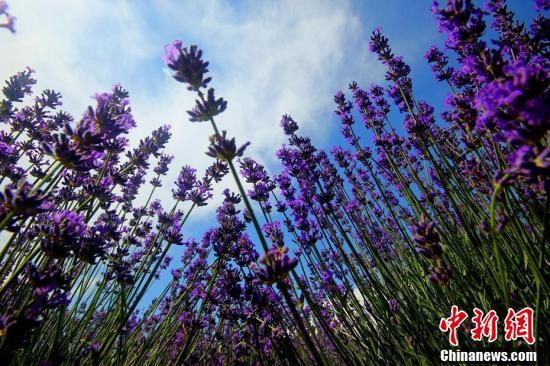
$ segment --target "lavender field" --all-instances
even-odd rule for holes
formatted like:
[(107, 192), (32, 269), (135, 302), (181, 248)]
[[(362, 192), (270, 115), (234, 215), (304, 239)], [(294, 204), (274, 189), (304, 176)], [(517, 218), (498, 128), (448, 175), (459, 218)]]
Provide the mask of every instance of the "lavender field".
[[(549, 311), (550, 68), (550, 1), (527, 1), (532, 17), (518, 16), (505, 0), (441, 0), (441, 4), (417, 2), (420, 10), (430, 16), (434, 32), (440, 32), (441, 42), (423, 50), (424, 60), (402, 57), (382, 28), (369, 28), (365, 41), (383, 76), (377, 84), (358, 74), (343, 91), (332, 90), (333, 99), (289, 101), (293, 106), (313, 102), (331, 117), (303, 123), (290, 113), (258, 124), (257, 131), (226, 120), (232, 109), (250, 109), (253, 104), (236, 106), (217, 87), (217, 73), (233, 74), (206, 47), (170, 38), (153, 46), (157, 62), (154, 67), (169, 73), (173, 95), (161, 96), (185, 109), (187, 120), (172, 120), (170, 124), (199, 126), (210, 138), (192, 136), (200, 150), (188, 145), (172, 154), (181, 141), (165, 121), (154, 117), (145, 124), (135, 117), (131, 93), (121, 83), (97, 92), (76, 116), (64, 110), (65, 91), (36, 87), (42, 75), (33, 69), (33, 59), (23, 60), (30, 66), (4, 78), (0, 100), (0, 365), (403, 365), (476, 364), (473, 359), (444, 359), (453, 351), (498, 353), (502, 359), (485, 359), (486, 364), (550, 364)], [(26, 17), (0, 0), (0, 50), (17, 39)], [(413, 65), (428, 64), (440, 90), (428, 99), (418, 95)], [(256, 158), (254, 135), (269, 141), (275, 130), (285, 138), (268, 160)], [(341, 135), (318, 144), (304, 132), (327, 129), (336, 122)], [(197, 155), (210, 159), (206, 170), (189, 164)], [(237, 138), (233, 131), (250, 129), (248, 139)], [(254, 63), (277, 61), (278, 52)], [(343, 55), (342, 65), (353, 62), (354, 55)], [(262, 101), (264, 89), (251, 90)]]

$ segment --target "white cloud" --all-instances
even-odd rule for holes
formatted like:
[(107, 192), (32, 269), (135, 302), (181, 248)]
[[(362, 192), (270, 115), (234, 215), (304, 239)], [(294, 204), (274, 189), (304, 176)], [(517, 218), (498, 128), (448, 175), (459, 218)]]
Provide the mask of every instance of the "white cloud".
[(367, 36), (348, 1), (320, 1), (245, 2), (235, 6), (233, 2), (215, 1), (191, 2), (184, 4), (175, 1), (157, 0), (150, 8), (141, 3), (121, 1), (41, 1), (20, 0), (11, 2), (12, 12), (18, 19), (16, 36), (4, 32), (0, 33), (0, 42), (3, 56), (0, 60), (1, 77), (5, 78), (28, 65), (37, 70), (38, 88), (52, 88), (64, 94), (65, 107), (77, 117), (91, 101), (89, 96), (98, 91), (104, 91), (117, 81), (130, 91), (134, 114), (139, 125), (130, 137), (135, 143), (161, 124), (170, 123), (173, 127), (173, 138), (167, 150), (177, 158), (161, 196), (168, 201), (171, 183), (177, 174), (178, 167), (188, 163), (203, 171), (211, 160), (204, 154), (211, 129), (208, 125), (188, 123), (186, 111), (192, 107), (194, 98), (182, 85), (163, 73), (160, 59), (164, 44), (180, 37), (185, 43), (194, 42), (204, 49), (206, 58), (211, 62), (212, 84), (218, 95), (229, 101), (228, 110), (218, 119), (220, 128), (225, 129), (240, 142), (253, 141), (248, 152), (270, 167), (274, 167), (274, 153), (284, 139), (278, 123), (282, 114), (289, 113), (301, 124), (304, 132), (321, 144), (338, 130), (331, 122), (333, 93), (344, 88), (355, 77), (370, 80), (379, 80), (382, 71), (372, 57), (367, 57)]

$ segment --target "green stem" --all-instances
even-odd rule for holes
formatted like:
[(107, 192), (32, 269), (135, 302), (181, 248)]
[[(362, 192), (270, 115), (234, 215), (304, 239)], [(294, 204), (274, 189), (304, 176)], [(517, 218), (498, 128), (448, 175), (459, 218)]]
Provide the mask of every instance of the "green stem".
[(504, 303), (505, 303), (506, 307), (509, 307), (509, 294), (508, 285), (507, 274), (502, 257), (501, 249), (499, 244), (497, 240), (496, 223), (496, 202), (498, 194), (501, 190), (501, 186), (497, 185), (494, 189), (491, 199), (490, 206), (490, 227), (492, 242), (493, 251), (497, 262), (497, 267), (501, 277), (499, 281), (501, 285), (501, 289)]

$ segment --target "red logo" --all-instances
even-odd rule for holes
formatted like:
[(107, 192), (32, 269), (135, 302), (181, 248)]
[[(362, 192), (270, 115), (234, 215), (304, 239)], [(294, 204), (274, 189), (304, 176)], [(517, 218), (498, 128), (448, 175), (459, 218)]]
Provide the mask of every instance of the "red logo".
[[(533, 344), (535, 341), (534, 335), (533, 318), (534, 310), (528, 307), (517, 311), (510, 308), (504, 321), (504, 327), (505, 333), (504, 337), (506, 341), (516, 340), (522, 338), (529, 344)], [(473, 308), (474, 315), (472, 319), (473, 325), (471, 332), (471, 338), (476, 341), (481, 341), (485, 338), (490, 342), (494, 342), (498, 336), (498, 325), (499, 317), (495, 311), (491, 310), (485, 314), (481, 309)], [(452, 346), (458, 346), (457, 329), (468, 318), (468, 314), (464, 311), (460, 310), (455, 304), (451, 308), (451, 316), (447, 318), (441, 318), (439, 325), (439, 329), (443, 332), (449, 332), (449, 341)]]
[(533, 344), (535, 341), (533, 333), (533, 315), (534, 311), (530, 308), (525, 308), (517, 312), (510, 308), (507, 315), (505, 319), (505, 337), (506, 341), (515, 340), (519, 338), (523, 338), (528, 344)]
[(439, 325), (439, 329), (444, 332), (449, 332), (449, 341), (451, 345), (456, 346), (458, 345), (458, 341), (457, 337), (456, 330), (468, 317), (468, 315), (465, 311), (459, 310), (457, 306), (453, 305), (451, 309), (451, 316), (448, 318), (441, 318)]
[(481, 341), (484, 337), (488, 338), (488, 342), (492, 342), (496, 340), (498, 332), (497, 328), (498, 320), (498, 316), (494, 310), (489, 311), (484, 317), (483, 311), (475, 307), (474, 309), (475, 316), (471, 319), (474, 323), (475, 327), (471, 331), (472, 339), (476, 341)]

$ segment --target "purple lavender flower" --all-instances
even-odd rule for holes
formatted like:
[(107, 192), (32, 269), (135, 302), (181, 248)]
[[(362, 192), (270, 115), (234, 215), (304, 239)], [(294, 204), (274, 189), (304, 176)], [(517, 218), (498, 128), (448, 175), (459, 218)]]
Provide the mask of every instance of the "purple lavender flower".
[(428, 277), (429, 281), (435, 284), (442, 286), (446, 285), (451, 278), (453, 273), (452, 267), (443, 265), (438, 265), (440, 266), (431, 267), (429, 271)]
[(244, 151), (249, 144), (250, 146), (250, 142), (245, 143), (245, 144), (238, 148), (237, 147), (235, 142), (235, 138), (229, 139), (225, 136), (227, 135), (225, 129), (220, 136), (217, 134), (210, 136), (210, 145), (206, 154), (209, 156), (216, 158), (223, 161), (232, 161), (236, 157), (242, 156)]
[(275, 283), (283, 280), (287, 277), (288, 273), (296, 267), (298, 263), (298, 259), (294, 258), (290, 258), (287, 254), (289, 248), (283, 247), (273, 247), (260, 258), (261, 267), (255, 264), (251, 265), (252, 270), (254, 271), (258, 279), (264, 283), (271, 285)]
[(129, 211), (131, 206), (131, 202), (135, 199), (139, 191), (139, 188), (145, 183), (145, 179), (146, 169), (139, 169), (130, 175), (122, 189), (122, 200), (127, 206), (127, 210)]
[(86, 230), (86, 225), (84, 221), (84, 217), (80, 214), (72, 211), (61, 210), (61, 211), (47, 215), (39, 225), (40, 232), (44, 235), (41, 241), (41, 247), (46, 255), (56, 258), (65, 258), (69, 256), (74, 246), (79, 243)]
[(472, 52), (472, 45), (475, 44), (482, 35), (485, 29), (485, 24), (483, 20), (483, 16), (484, 12), (473, 5), (471, 0), (448, 0), (446, 8), (440, 9), (438, 4), (435, 0), (432, 6), (432, 12), (437, 15), (439, 26), (439, 30), (444, 31), (448, 33), (448, 38), (446, 44), (449, 48), (469, 53)]
[(535, 0), (535, 8), (537, 11), (546, 10), (550, 9), (550, 1), (548, 0)]
[(215, 182), (220, 182), (225, 175), (229, 173), (229, 168), (226, 162), (221, 161), (217, 160), (210, 166), (206, 169), (205, 174), (205, 180), (209, 180), (209, 181), (213, 180)]
[(21, 102), (25, 95), (30, 95), (32, 92), (32, 85), (36, 84), (36, 80), (31, 77), (34, 72), (30, 67), (25, 70), (11, 77), (6, 82), (6, 86), (2, 90), (3, 93), (7, 100), (11, 102)]
[(92, 150), (82, 149), (71, 139), (72, 130), (67, 125), (67, 130), (68, 134), (57, 134), (53, 136), (53, 140), (51, 144), (43, 142), (42, 149), (45, 154), (52, 156), (55, 160), (60, 162), (65, 168), (83, 172), (87, 171), (93, 168), (96, 160), (100, 157), (99, 153)]
[(107, 245), (101, 231), (95, 230), (90, 229), (77, 241), (73, 243), (73, 251), (75, 256), (79, 259), (87, 263), (92, 264), (96, 264), (98, 259), (103, 258), (106, 253)]
[[(54, 265), (53, 265), (46, 270), (41, 272), (38, 270), (36, 266), (31, 264), (27, 268), (30, 283), (33, 285), (35, 294), (39, 297), (48, 296), (44, 299), (47, 299), (48, 303), (47, 305), (55, 307), (59, 304), (65, 303), (69, 300), (58, 290), (66, 291), (70, 288), (70, 279), (61, 269)], [(55, 297), (59, 296), (59, 298), (54, 298), (49, 296), (53, 291)]]
[(408, 115), (406, 116), (404, 126), (410, 134), (425, 132), (423, 131), (429, 131), (433, 127), (435, 123), (435, 119), (433, 114), (434, 108), (425, 102), (421, 101), (417, 105), (417, 113), (415, 117)]
[(400, 310), (400, 305), (398, 300), (396, 299), (391, 299), (387, 301), (391, 312), (394, 314), (398, 313)]
[(173, 195), (174, 199), (181, 201), (187, 200), (189, 192), (196, 187), (198, 183), (196, 175), (196, 169), (189, 166), (183, 166), (179, 174), (175, 183), (177, 188), (172, 190)]
[(517, 58), (522, 58), (531, 52), (526, 51), (526, 47), (530, 42), (528, 34), (526, 33), (524, 24), (515, 20), (515, 14), (507, 8), (504, 0), (491, 0), (486, 3), (486, 8), (489, 9), (494, 19), (492, 23), (492, 28), (496, 30), (499, 34), (499, 39), (494, 42), (501, 48), (501, 53), (510, 52)]
[(15, 323), (13, 317), (9, 315), (0, 315), (0, 336), (2, 337), (7, 337), (9, 330), (10, 332), (9, 328)]
[(203, 241), (212, 246), (217, 256), (227, 260), (232, 259), (240, 266), (247, 266), (251, 262), (257, 260), (258, 254), (254, 248), (254, 245), (246, 233), (246, 224), (239, 217), (239, 212), (235, 205), (240, 202), (240, 197), (231, 193), (228, 189), (224, 193), (225, 198), (221, 206), (216, 209), (216, 218), (220, 227), (209, 230), (204, 236)]
[(504, 68), (505, 76), (487, 84), (480, 90), (475, 99), (476, 107), (484, 109), (480, 119), (480, 123), (489, 123), (494, 120), (506, 140), (513, 143), (530, 144), (536, 144), (548, 130), (548, 117), (550, 113), (550, 94), (547, 87), (549, 82), (544, 60), (532, 60), (528, 65), (520, 61)]
[(263, 230), (266, 236), (270, 239), (274, 246), (279, 247), (283, 247), (284, 245), (284, 238), (283, 233), (280, 226), (280, 223), (275, 221), (271, 223), (267, 223), (263, 226)]
[(251, 158), (245, 158), (239, 160), (242, 175), (247, 183), (253, 184), (253, 188), (248, 191), (248, 196), (254, 200), (262, 203), (262, 209), (269, 211), (271, 207), (269, 204), (269, 195), (275, 188), (275, 184), (270, 179), (264, 167)]
[(414, 240), (416, 243), (416, 248), (417, 252), (429, 259), (438, 259), (442, 253), (442, 249), (440, 243), (440, 239), (439, 235), (435, 230), (435, 224), (433, 221), (425, 222), (427, 221), (422, 221), (416, 224), (413, 224), (412, 230), (414, 234)]
[(425, 53), (425, 58), (431, 65), (432, 70), (437, 80), (442, 81), (449, 80), (452, 76), (455, 70), (451, 67), (447, 66), (448, 62), (448, 57), (443, 54), (436, 46), (431, 46), (429, 50)]
[(247, 183), (255, 184), (259, 182), (268, 180), (268, 176), (266, 171), (264, 167), (251, 158), (247, 157), (239, 160), (241, 172), (244, 178)]
[(221, 98), (216, 99), (214, 95), (214, 89), (210, 88), (207, 93), (207, 99), (203, 100), (201, 94), (201, 100), (196, 100), (196, 106), (192, 110), (187, 112), (189, 114), (191, 122), (203, 122), (211, 120), (212, 118), (226, 110), (227, 106), (227, 102)]
[(378, 28), (373, 31), (370, 39), (369, 46), (369, 50), (374, 53), (378, 55), (380, 61), (384, 62), (384, 63), (393, 58), (393, 55), (387, 38), (382, 35), (381, 30)]
[(40, 96), (35, 98), (36, 102), (44, 108), (47, 108), (54, 109), (62, 105), (61, 98), (62, 98), (61, 94), (53, 90), (47, 89), (42, 92)]
[(17, 185), (7, 185), (4, 189), (4, 193), (0, 192), (0, 220), (5, 221), (10, 214), (13, 217), (6, 223), (8, 229), (13, 230), (17, 228), (12, 225), (15, 221), (24, 219), (35, 214), (46, 211), (45, 202), (46, 204), (46, 196), (44, 196), (40, 190), (34, 191), (31, 185), (26, 182), (22, 181)]
[(9, 32), (15, 33), (15, 29), (14, 27), (15, 21), (15, 17), (11, 15), (8, 11), (8, 5), (7, 1), (3, 0), (0, 0), (0, 18), (3, 14), (5, 16), (6, 20), (5, 22), (0, 22), (0, 28), (5, 28), (9, 30), (11, 31)]
[(469, 178), (473, 186), (481, 192), (489, 195), (491, 191), (490, 180), (482, 166), (481, 162), (477, 159), (468, 159), (461, 162), (460, 167), (462, 173)]
[(411, 70), (409, 66), (406, 64), (401, 56), (397, 56), (388, 60), (386, 64), (389, 70), (386, 73), (386, 80), (398, 81), (403, 78), (405, 78), (409, 75)]
[(132, 151), (128, 151), (126, 155), (128, 159), (128, 162), (122, 165), (119, 172), (114, 174), (118, 180), (117, 183), (123, 185), (125, 184), (125, 175), (120, 174), (120, 172), (126, 172), (127, 175), (136, 169), (142, 168), (145, 169), (149, 166), (148, 160), (150, 156), (158, 157), (171, 137), (170, 129), (170, 125), (164, 125), (153, 131), (150, 137), (149, 136), (139, 142), (139, 146)]
[(25, 346), (33, 334), (35, 329), (45, 322), (48, 311), (59, 307), (68, 305), (69, 301), (69, 291), (71, 283), (71, 279), (60, 268), (55, 265), (45, 266), (40, 271), (34, 264), (30, 264), (26, 267), (26, 271), (32, 290), (30, 298), (27, 298), (28, 302), (20, 308), (20, 311), (14, 312), (10, 308), (7, 313), (0, 315), (0, 334), (2, 338), (3, 345), (15, 350)]
[(165, 46), (165, 55), (163, 56), (163, 60), (170, 69), (174, 71), (173, 77), (178, 81), (188, 84), (188, 89), (194, 91), (198, 91), (202, 88), (206, 88), (208, 83), (211, 81), (211, 77), (205, 77), (205, 75), (208, 71), (208, 65), (209, 63), (202, 60), (202, 50), (198, 49), (196, 45), (192, 45), (189, 49), (186, 47), (182, 47), (182, 42), (176, 39), (173, 43)]
[(99, 134), (105, 140), (113, 139), (122, 133), (128, 133), (128, 130), (136, 126), (134, 119), (128, 106), (128, 92), (116, 84), (111, 93), (105, 93), (97, 94), (93, 97), (97, 102), (95, 110), (89, 107), (87, 113), (84, 114), (82, 123), (84, 123)]
[(520, 175), (525, 177), (532, 178), (539, 176), (548, 176), (550, 173), (550, 146), (542, 149), (528, 145), (523, 145), (511, 155), (511, 166), (505, 172), (511, 175)]
[(207, 201), (212, 197), (212, 187), (208, 179), (204, 179), (198, 182), (197, 186), (189, 193), (188, 198), (189, 200), (198, 206), (205, 206)]
[(152, 170), (158, 175), (165, 175), (169, 171), (168, 167), (174, 158), (174, 156), (173, 155), (161, 154), (158, 161), (158, 165)]
[(116, 251), (109, 256), (108, 269), (105, 275), (108, 280), (116, 279), (117, 283), (131, 285), (135, 281), (130, 262), (125, 258), (128, 254), (128, 250), (126, 249), (117, 248)]
[(335, 95), (334, 100), (338, 107), (335, 113), (340, 119), (345, 126), (350, 126), (355, 122), (351, 114), (351, 109), (352, 111), (353, 106), (351, 102), (346, 101), (345, 95), (340, 91)]
[(297, 131), (299, 127), (298, 126), (298, 125), (291, 116), (285, 114), (282, 118), (280, 124), (283, 129), (283, 130), (286, 135), (291, 135)]

